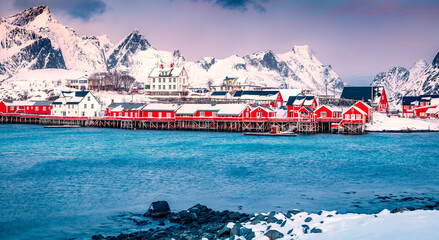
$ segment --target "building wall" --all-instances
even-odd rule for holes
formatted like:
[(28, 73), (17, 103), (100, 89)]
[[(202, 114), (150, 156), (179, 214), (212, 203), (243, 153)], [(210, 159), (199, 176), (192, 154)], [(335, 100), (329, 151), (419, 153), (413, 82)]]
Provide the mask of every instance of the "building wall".
[(250, 116), (252, 118), (266, 118), (273, 117), (273, 114), (260, 107), (255, 108), (257, 109), (253, 109), (253, 111), (251, 111)]
[(371, 117), (371, 109), (362, 102), (360, 101), (354, 104), (354, 106), (355, 106), (363, 111), (367, 114), (366, 117), (368, 119), (372, 118)]
[(63, 97), (56, 100), (62, 102), (62, 104), (53, 104), (52, 112), (51, 115), (55, 116), (78, 117), (93, 117), (98, 116), (101, 109), (101, 106), (95, 97), (89, 92), (78, 104), (66, 104), (66, 99)]
[(147, 91), (152, 92), (177, 92), (186, 90), (184, 86), (188, 83), (188, 75), (185, 69), (183, 69), (180, 75), (176, 77), (170, 76), (148, 77), (148, 80), (150, 85), (150, 89), (145, 90)]
[(164, 111), (141, 111), (141, 117), (144, 118), (174, 118), (175, 116), (175, 112), (173, 111), (166, 111), (162, 110)]

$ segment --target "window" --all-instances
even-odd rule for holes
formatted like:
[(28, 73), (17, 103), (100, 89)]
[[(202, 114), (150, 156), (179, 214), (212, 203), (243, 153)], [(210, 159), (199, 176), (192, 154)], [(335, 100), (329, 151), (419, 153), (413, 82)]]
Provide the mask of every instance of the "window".
[(36, 111), (40, 110), (39, 109), (39, 107), (36, 107)]
[(136, 117), (138, 117), (138, 113), (136, 111), (135, 116)]
[(148, 117), (151, 118), (152, 118), (152, 112), (148, 112)]
[(162, 113), (160, 112), (159, 111), (158, 117), (161, 118), (162, 117)]
[(257, 112), (257, 116), (258, 118), (262, 117), (262, 112)]
[(29, 107), (26, 107), (26, 110), (29, 110)]
[(154, 86), (153, 84), (152, 89), (155, 89), (155, 85)]
[(82, 116), (85, 116), (85, 112), (82, 112)]
[(165, 86), (166, 85), (163, 85), (163, 89), (166, 89)]
[(176, 78), (173, 78), (173, 82), (175, 83), (176, 82)]
[(346, 114), (345, 117), (345, 119), (349, 119), (350, 118), (350, 114)]
[(94, 109), (94, 104), (91, 104), (91, 109)]
[(128, 113), (125, 113), (125, 117), (128, 117)]
[(160, 90), (161, 89), (161, 85), (158, 85), (158, 89)]
[(205, 116), (205, 112), (200, 112), (200, 117), (204, 117)]
[(327, 115), (327, 113), (325, 112), (321, 112), (321, 117), (326, 117)]
[(158, 82), (161, 83), (161, 78), (159, 78)]
[(94, 116), (96, 117), (97, 116), (97, 112), (94, 112)]
[(123, 113), (119, 112), (118, 116), (122, 116), (122, 114)]
[(167, 118), (171, 118), (171, 113), (167, 113)]
[(90, 96), (88, 96), (87, 101), (90, 101)]
[(351, 114), (351, 119), (354, 120), (355, 120), (355, 114)]
[(88, 108), (87, 107), (87, 104), (84, 104), (84, 109)]
[(359, 121), (361, 119), (361, 115), (359, 114), (358, 113), (356, 117)]
[(11, 110), (15, 109), (11, 106), (10, 109)]
[(152, 82), (155, 83), (155, 79), (154, 77)]
[(46, 111), (46, 107), (43, 107), (43, 111)]
[(218, 116), (217, 115), (217, 112), (213, 112), (212, 115), (214, 117)]
[(176, 85), (173, 85), (173, 89), (175, 90), (176, 89)]

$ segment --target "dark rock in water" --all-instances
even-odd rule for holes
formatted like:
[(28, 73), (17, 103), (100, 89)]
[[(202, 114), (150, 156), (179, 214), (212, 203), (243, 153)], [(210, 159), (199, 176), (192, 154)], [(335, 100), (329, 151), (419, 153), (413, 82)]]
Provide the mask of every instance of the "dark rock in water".
[(271, 240), (279, 239), (280, 238), (285, 237), (283, 236), (285, 235), (280, 232), (276, 230), (269, 230), (269, 231), (265, 233), (265, 236), (269, 238)]
[(318, 228), (313, 227), (315, 228), (311, 229), (310, 233), (322, 233), (322, 230)]
[(217, 231), (218, 237), (222, 237), (229, 236), (230, 234), (231, 229), (226, 226), (224, 227), (220, 230), (218, 232)]
[(281, 224), (280, 227), (284, 227), (287, 221), (288, 220), (284, 220)]
[(105, 237), (103, 235), (99, 234), (100, 235), (96, 235), (92, 236), (92, 239), (94, 240), (98, 240), (105, 239)]
[(195, 212), (191, 212), (189, 215), (189, 217), (191, 220), (196, 221), (198, 218), (197, 214)]
[(286, 215), (287, 218), (291, 218), (293, 214), (294, 215), (295, 215), (301, 212), (300, 210), (289, 210)]
[(287, 233), (289, 236), (294, 230), (294, 228), (290, 229)]
[(162, 226), (166, 225), (165, 224), (164, 220), (161, 219), (161, 221), (160, 219), (158, 225)]
[(147, 220), (141, 220), (143, 221), (138, 221), (136, 224), (136, 225), (141, 226), (147, 225), (152, 223), (151, 222)]
[(310, 217), (308, 217), (303, 221), (307, 222), (311, 222), (312, 220), (312, 218)]
[(305, 234), (307, 234), (310, 228), (308, 225), (304, 224), (305, 225), (302, 225), (304, 235)]
[(233, 235), (240, 236), (240, 229), (242, 226), (242, 225), (238, 223), (234, 225), (230, 232), (230, 235)]
[(322, 215), (323, 211), (320, 211), (316, 214), (321, 215)]
[(234, 220), (239, 220), (241, 218), (241, 214), (237, 212), (233, 212), (235, 213), (230, 214), (229, 219), (233, 221)]
[(329, 218), (334, 217), (332, 216), (334, 215), (330, 214), (326, 216)]
[(170, 208), (168, 202), (164, 201), (155, 201), (157, 202), (153, 202), (148, 210), (144, 215), (144, 216), (148, 216), (160, 218), (166, 217), (170, 212)]

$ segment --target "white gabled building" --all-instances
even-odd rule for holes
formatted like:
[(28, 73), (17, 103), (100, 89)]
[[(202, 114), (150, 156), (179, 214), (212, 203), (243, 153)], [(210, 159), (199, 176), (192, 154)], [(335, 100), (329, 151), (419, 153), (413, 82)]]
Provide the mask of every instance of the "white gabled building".
[(163, 64), (159, 67), (153, 68), (151, 72), (145, 85), (145, 93), (153, 95), (177, 95), (183, 92), (187, 92), (189, 84), (188, 83), (188, 76), (187, 72), (184, 67), (175, 67), (171, 64), (169, 68), (163, 67)]
[(87, 90), (89, 90), (89, 86), (88, 79), (84, 76), (81, 77), (77, 79), (67, 79), (66, 81), (66, 85), (67, 87), (77, 89), (82, 91)]
[(89, 91), (72, 91), (74, 92), (67, 91), (63, 91), (60, 95), (52, 104), (53, 107), (51, 113), (52, 116), (80, 117), (94, 117), (99, 116), (101, 109), (101, 105), (93, 94)]

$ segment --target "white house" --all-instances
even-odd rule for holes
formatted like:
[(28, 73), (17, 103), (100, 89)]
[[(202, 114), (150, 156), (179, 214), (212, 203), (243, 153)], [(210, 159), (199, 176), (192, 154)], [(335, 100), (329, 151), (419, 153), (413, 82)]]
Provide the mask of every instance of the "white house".
[(94, 117), (99, 116), (101, 109), (101, 105), (93, 94), (89, 91), (77, 91), (71, 92), (63, 91), (60, 95), (52, 104), (53, 107), (51, 113), (52, 116), (82, 117)]
[(67, 87), (68, 87), (84, 91), (89, 89), (89, 85), (88, 80), (85, 76), (83, 76), (77, 79), (69, 79), (65, 80), (68, 82), (66, 83)]
[(184, 67), (175, 67), (171, 64), (169, 68), (161, 66), (159, 67), (153, 68), (151, 72), (148, 77), (148, 80), (145, 85), (145, 93), (153, 95), (178, 95), (178, 93), (185, 92), (188, 90), (188, 75)]

